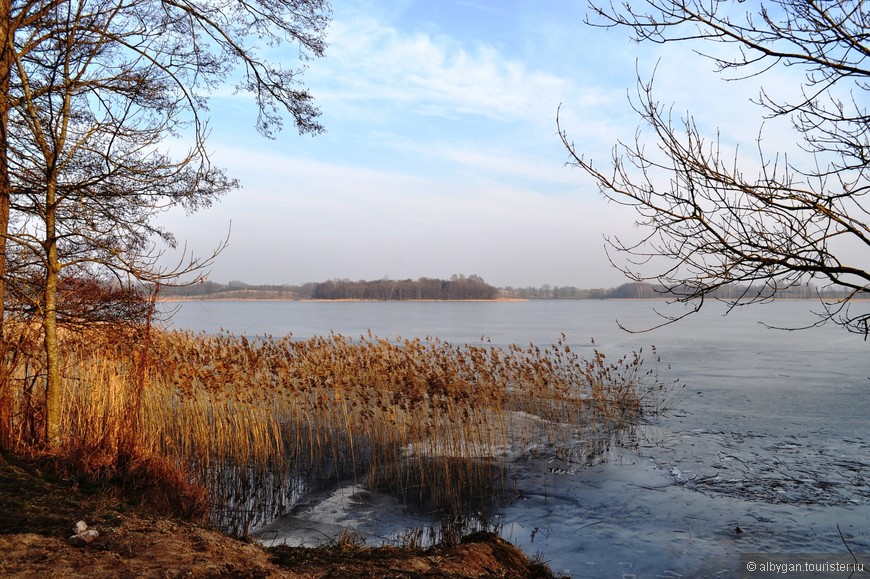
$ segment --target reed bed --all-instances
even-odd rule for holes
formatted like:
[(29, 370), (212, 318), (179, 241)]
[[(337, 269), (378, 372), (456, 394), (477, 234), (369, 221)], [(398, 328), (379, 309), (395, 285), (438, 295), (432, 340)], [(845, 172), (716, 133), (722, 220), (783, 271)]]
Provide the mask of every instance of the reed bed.
[[(655, 368), (647, 369), (639, 352), (610, 363), (599, 350), (584, 360), (563, 340), (545, 348), (481, 344), (456, 346), (435, 338), (386, 340), (370, 334), (353, 339), (336, 334), (304, 340), (267, 337), (255, 340), (226, 334), (212, 336), (155, 330), (123, 337), (98, 329), (64, 335), (64, 448), (95, 469), (117, 463), (117, 456), (154, 456), (170, 462), (197, 488), (207, 488), (213, 522), (239, 535), (287, 510), (307, 490), (342, 484), (359, 484), (391, 492), (401, 500), (453, 520), (473, 505), (492, 500), (505, 486), (510, 462), (529, 454), (551, 453), (589, 463), (600, 457), (616, 434), (632, 429), (664, 388)], [(18, 363), (0, 394), (1, 434), (14, 441), (34, 418), (26, 412), (25, 383), (39, 372)]]

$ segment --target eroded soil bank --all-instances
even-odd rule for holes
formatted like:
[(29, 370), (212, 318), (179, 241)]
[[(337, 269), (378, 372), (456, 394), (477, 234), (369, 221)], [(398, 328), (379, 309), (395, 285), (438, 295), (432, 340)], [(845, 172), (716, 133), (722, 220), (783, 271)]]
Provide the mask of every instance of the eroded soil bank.
[[(554, 576), (546, 567), (530, 560), (519, 549), (491, 534), (481, 533), (468, 537), (459, 545), (418, 549), (389, 547), (383, 548), (363, 548), (352, 544), (311, 549), (282, 547), (268, 549), (229, 537), (213, 530), (187, 522), (156, 516), (143, 507), (130, 504), (111, 487), (81, 489), (75, 482), (47, 476), (32, 463), (0, 455), (0, 577), (239, 577), (342, 578), (367, 577), (548, 578)], [(86, 547), (75, 547), (67, 541), (77, 520), (85, 520), (100, 536)]]

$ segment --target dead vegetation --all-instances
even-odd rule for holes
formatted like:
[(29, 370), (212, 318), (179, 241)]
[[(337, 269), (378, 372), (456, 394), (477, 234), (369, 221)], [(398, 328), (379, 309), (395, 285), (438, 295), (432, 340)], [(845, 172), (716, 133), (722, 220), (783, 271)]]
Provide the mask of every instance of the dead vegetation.
[[(386, 577), (408, 578), (549, 578), (554, 576), (545, 565), (530, 560), (513, 546), (491, 534), (481, 533), (464, 539), (459, 545), (428, 548), (365, 548), (346, 541), (341, 545), (311, 549), (282, 547), (266, 549), (190, 522), (162, 517), (147, 507), (133, 503), (125, 490), (106, 483), (83, 484), (83, 480), (58, 476), (49, 458), (25, 460), (0, 454), (0, 577), (150, 577), (159, 578), (176, 577), (321, 578), (332, 577), (344, 579)], [(72, 546), (68, 540), (73, 522), (84, 518), (100, 537), (85, 547)]]
[[(616, 434), (631, 428), (664, 390), (655, 369), (646, 369), (639, 353), (610, 362), (596, 349), (590, 359), (581, 358), (564, 340), (547, 347), (497, 347), (486, 344), (456, 346), (435, 338), (386, 340), (370, 335), (354, 339), (336, 334), (304, 340), (269, 337), (255, 340), (224, 334), (213, 336), (155, 330), (96, 326), (63, 334), (63, 390), (61, 444), (51, 452), (58, 472), (84, 480), (109, 481), (163, 512), (211, 522), (236, 536), (285, 512), (302, 493), (317, 486), (360, 483), (392, 493), (405, 502), (453, 520), (474, 501), (489, 500), (506, 487), (509, 461), (529, 451), (569, 455), (591, 463), (605, 452)], [(27, 442), (42, 428), (39, 356), (26, 327), (20, 327), (6, 358), (8, 365), (0, 391), (0, 438), (5, 448), (18, 452), (39, 452)]]

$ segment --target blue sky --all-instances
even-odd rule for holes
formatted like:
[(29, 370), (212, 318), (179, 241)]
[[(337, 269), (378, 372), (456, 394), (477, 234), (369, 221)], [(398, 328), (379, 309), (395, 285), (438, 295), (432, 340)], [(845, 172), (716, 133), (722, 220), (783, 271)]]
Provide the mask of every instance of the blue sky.
[[(750, 83), (725, 83), (712, 72), (712, 65), (683, 45), (660, 47), (632, 43), (626, 30), (595, 29), (584, 24), (585, 2), (569, 1), (341, 0), (334, 2), (326, 57), (310, 62), (304, 80), (321, 109), (326, 134), (302, 137), (289, 125), (274, 141), (261, 138), (253, 128), (257, 112), (245, 94), (212, 97), (210, 146), (215, 160), (243, 185), (210, 209), (188, 216), (173, 212), (160, 219), (196, 255), (205, 255), (223, 239), (232, 221), (231, 243), (211, 268), (210, 280), (258, 283), (299, 283), (340, 277), (354, 279), (448, 277), (453, 273), (476, 274), (498, 286), (557, 285), (612, 287), (626, 280), (606, 261), (603, 236), (639, 237), (631, 210), (604, 201), (594, 182), (578, 170), (565, 166), (568, 156), (557, 135), (556, 114), (561, 102), (563, 125), (580, 151), (605, 164), (617, 139), (633, 139), (639, 120), (627, 102), (638, 72), (646, 79), (657, 65), (656, 93), (678, 111), (692, 110), (701, 126), (722, 127), (724, 140), (753, 140), (761, 113), (747, 100), (758, 92)], [(278, 56), (294, 60), (299, 53), (291, 47)]]

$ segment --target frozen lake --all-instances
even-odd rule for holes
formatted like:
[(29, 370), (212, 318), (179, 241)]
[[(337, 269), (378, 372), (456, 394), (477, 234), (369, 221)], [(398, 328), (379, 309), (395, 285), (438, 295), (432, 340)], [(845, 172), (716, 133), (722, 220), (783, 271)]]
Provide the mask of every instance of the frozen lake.
[[(354, 337), (370, 330), (383, 338), (435, 336), (457, 344), (478, 343), (483, 335), (496, 344), (551, 344), (564, 332), (573, 349), (592, 351), (591, 339), (611, 358), (654, 344), (663, 363), (662, 377), (683, 381), (675, 409), (642, 428), (629, 448), (614, 448), (609, 461), (592, 467), (555, 460), (521, 460), (512, 465), (517, 498), (500, 508), (496, 519), (503, 537), (549, 562), (556, 571), (578, 577), (737, 577), (740, 552), (847, 552), (840, 531), (854, 553), (870, 553), (870, 371), (870, 343), (833, 326), (798, 332), (768, 330), (758, 320), (777, 326), (802, 326), (812, 322), (815, 302), (791, 301), (747, 308), (724, 316), (720, 304), (708, 304), (703, 311), (677, 324), (641, 335), (620, 331), (615, 320), (638, 330), (656, 324), (655, 308), (670, 308), (660, 301), (578, 301), (478, 302), (183, 302), (170, 323), (175, 327), (216, 333), (220, 328), (246, 335), (291, 333), (300, 339), (333, 331)], [(405, 512), (387, 496), (345, 489), (304, 497), (294, 515), (261, 530), (261, 540), (313, 545), (349, 527), (376, 543), (394, 540), (412, 529), (433, 524), (423, 515)]]

